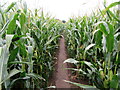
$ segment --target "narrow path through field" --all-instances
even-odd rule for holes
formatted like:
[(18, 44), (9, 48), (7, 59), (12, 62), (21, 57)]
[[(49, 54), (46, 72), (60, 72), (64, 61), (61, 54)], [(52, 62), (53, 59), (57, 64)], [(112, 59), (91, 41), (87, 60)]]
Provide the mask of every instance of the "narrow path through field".
[(67, 68), (67, 64), (63, 64), (64, 60), (68, 59), (67, 58), (67, 54), (65, 46), (65, 40), (63, 36), (60, 40), (59, 51), (58, 55), (57, 59), (58, 58), (57, 62), (57, 66), (56, 70), (57, 68), (56, 73), (56, 78), (55, 83), (57, 88), (69, 88), (70, 90), (70, 84), (63, 81), (64, 80), (69, 80), (68, 74), (68, 70), (64, 69)]
[[(56, 52), (57, 56), (56, 54), (57, 59), (56, 62), (54, 69), (55, 69), (52, 76), (51, 77), (49, 81), (49, 86), (56, 86), (57, 90), (75, 90), (79, 87), (77, 87), (64, 81), (65, 80), (71, 81), (73, 79), (69, 78), (71, 77), (71, 73), (70, 69), (69, 71), (65, 68), (69, 68), (72, 66), (70, 64), (64, 63), (63, 63), (67, 58), (68, 56), (66, 48), (64, 36), (62, 36), (59, 42), (59, 49), (57, 53)], [(83, 89), (78, 89), (81, 90)]]

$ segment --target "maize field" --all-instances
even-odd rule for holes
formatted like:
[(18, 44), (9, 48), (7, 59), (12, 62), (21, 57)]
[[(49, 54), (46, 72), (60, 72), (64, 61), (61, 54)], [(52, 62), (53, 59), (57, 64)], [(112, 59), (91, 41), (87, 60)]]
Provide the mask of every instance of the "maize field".
[[(9, 6), (1, 5), (0, 8), (0, 90), (8, 89), (13, 90), (16, 88), (25, 88), (34, 90), (39, 89), (47, 89), (49, 81), (50, 75), (54, 72), (54, 68), (56, 51), (59, 46), (59, 41), (63, 33), (65, 38), (66, 42), (65, 41), (69, 58), (62, 63), (72, 63), (74, 67), (66, 69), (72, 70), (72, 73), (76, 73), (78, 81), (81, 78), (86, 79), (92, 84), (88, 85), (84, 85), (79, 83), (65, 80), (67, 81), (64, 82), (72, 84), (85, 89), (88, 88), (100, 89), (101, 90), (105, 89), (109, 90), (112, 88), (116, 90), (120, 90), (120, 11), (116, 8), (112, 10), (110, 9), (119, 5), (120, 2), (116, 2), (112, 3), (108, 6), (104, 5), (104, 10), (98, 10), (97, 12), (93, 12), (90, 16), (77, 17), (71, 18), (65, 23), (52, 17), (47, 14), (45, 16), (44, 11), (36, 9), (33, 11), (27, 8), (27, 3), (22, 3), (13, 2)], [(18, 4), (22, 8), (17, 7)]]

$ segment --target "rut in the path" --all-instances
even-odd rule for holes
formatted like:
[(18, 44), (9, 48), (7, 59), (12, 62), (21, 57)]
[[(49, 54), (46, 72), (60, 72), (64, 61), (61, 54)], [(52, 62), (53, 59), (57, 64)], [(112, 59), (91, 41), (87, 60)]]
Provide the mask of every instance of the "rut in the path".
[(67, 58), (67, 54), (65, 46), (65, 40), (63, 36), (60, 40), (60, 43), (58, 56), (57, 59), (58, 57), (57, 64), (57, 69), (56, 67), (57, 71), (56, 69), (56, 75), (55, 82), (56, 88), (70, 88), (70, 84), (63, 81), (64, 80), (69, 80), (68, 74), (68, 70), (64, 69), (67, 68), (67, 64), (63, 64), (64, 60), (68, 59)]

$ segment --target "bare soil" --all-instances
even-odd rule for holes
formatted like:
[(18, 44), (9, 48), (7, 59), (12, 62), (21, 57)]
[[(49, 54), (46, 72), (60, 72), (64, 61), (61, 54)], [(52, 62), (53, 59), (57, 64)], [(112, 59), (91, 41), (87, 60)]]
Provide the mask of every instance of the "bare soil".
[[(80, 80), (78, 81), (75, 77), (74, 79), (74, 75), (72, 75), (71, 71), (64, 68), (69, 68), (74, 66), (72, 64), (64, 63), (63, 63), (68, 57), (67, 50), (66, 49), (64, 36), (60, 39), (59, 44), (59, 49), (56, 54), (57, 60), (56, 60), (54, 68), (55, 68), (55, 69), (52, 76), (50, 77), (49, 82), (49, 86), (56, 86), (56, 89), (59, 90), (65, 90), (63, 89), (68, 90), (84, 90), (78, 87), (68, 83), (63, 80), (66, 80), (76, 82), (81, 82), (83, 84), (87, 84), (85, 83), (89, 81), (84, 81)], [(54, 89), (50, 89), (48, 90), (52, 90)]]

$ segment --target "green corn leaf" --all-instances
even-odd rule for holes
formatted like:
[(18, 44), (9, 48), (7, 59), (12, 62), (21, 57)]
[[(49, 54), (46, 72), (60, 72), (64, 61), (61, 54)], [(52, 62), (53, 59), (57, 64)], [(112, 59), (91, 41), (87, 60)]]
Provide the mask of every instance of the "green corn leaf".
[(113, 14), (109, 9), (108, 11), (113, 18), (120, 23), (120, 19), (116, 17), (118, 16), (115, 16), (115, 14)]
[(109, 31), (109, 28), (106, 22), (104, 22), (100, 24), (100, 30), (104, 35), (108, 35)]
[(109, 34), (106, 38), (106, 44), (107, 50), (108, 52), (112, 52), (112, 51), (114, 47), (114, 35), (113, 34)]
[(90, 67), (94, 65), (90, 62), (84, 61), (83, 62)]
[(7, 8), (5, 11), (5, 13), (9, 12), (16, 4), (16, 2), (12, 2)]
[(114, 35), (115, 39), (119, 36), (120, 36), (120, 32), (118, 32)]
[(17, 55), (19, 48), (18, 47), (14, 49), (13, 49), (10, 54), (9, 58), (9, 62), (14, 61)]
[[(7, 67), (8, 60), (9, 56), (9, 49), (12, 39), (14, 35), (6, 35), (6, 46), (5, 44), (2, 48), (2, 52), (0, 58), (0, 86), (1, 88), (2, 80), (4, 80), (8, 74)], [(6, 89), (9, 84), (10, 82), (8, 79), (6, 82), (6, 79), (4, 83)]]
[(119, 79), (117, 75), (115, 75), (111, 78), (113, 79), (110, 81), (110, 88), (114, 88), (117, 89), (119, 85), (118, 79), (119, 81)]
[(21, 72), (22, 71), (16, 70), (18, 69), (14, 69), (10, 71), (10, 72), (4, 80), (0, 82), (0, 84), (4, 83), (4, 82), (13, 76)]
[(38, 37), (37, 36), (33, 30), (31, 33), (31, 34), (38, 48), (38, 51), (41, 52), (40, 47), (40, 41)]
[(24, 29), (26, 21), (26, 17), (24, 13), (21, 13), (20, 17), (20, 21), (21, 29)]
[(113, 77), (113, 71), (111, 69), (109, 72), (109, 76), (108, 74), (110, 81), (111, 81)]
[(7, 22), (3, 27), (0, 32), (0, 34), (3, 34), (5, 31), (10, 21), (8, 20)]
[(103, 52), (106, 52), (106, 38), (103, 34), (102, 45), (103, 43)]
[(24, 12), (26, 15), (27, 11), (27, 3), (25, 2), (23, 4), (24, 8)]
[(47, 41), (45, 45), (49, 45), (52, 41), (61, 36), (62, 35), (58, 35), (52, 38), (48, 41)]
[(18, 17), (18, 14), (16, 14), (13, 19), (14, 20), (11, 20), (8, 26), (7, 34), (14, 34), (14, 32), (16, 28), (16, 21)]
[(111, 4), (102, 11), (104, 13), (110, 9), (111, 8), (115, 6), (120, 4), (120, 0), (119, 2), (115, 2)]
[(50, 86), (46, 88), (51, 89), (52, 88), (53, 89), (54, 88), (55, 90), (56, 86)]
[(96, 89), (94, 90), (98, 89), (94, 86), (86, 85), (82, 84), (69, 81), (65, 80), (64, 81), (66, 82), (80, 87), (86, 89), (90, 89), (91, 88), (92, 90)]
[(35, 78), (41, 80), (46, 81), (44, 78), (37, 74), (33, 73), (28, 73), (27, 76)]
[(72, 63), (76, 64), (80, 62), (74, 59), (70, 58), (66, 60), (62, 63)]
[(9, 62), (9, 64), (24, 64), (29, 65), (30, 63), (30, 62), (18, 61), (12, 61), (14, 62)]
[(102, 70), (99, 71), (100, 75), (100, 78), (103, 79), (105, 78), (104, 71)]
[(28, 46), (28, 52), (31, 57), (33, 54), (33, 47), (32, 46)]
[(106, 37), (106, 44), (107, 50), (108, 52), (112, 52), (112, 51), (114, 48), (114, 33), (113, 26), (112, 25), (108, 23), (110, 32)]
[(66, 68), (67, 70), (71, 70), (79, 72), (82, 72), (84, 75), (87, 74), (86, 72), (81, 69), (70, 68)]
[(92, 44), (88, 45), (85, 49), (85, 53), (87, 51), (94, 46), (95, 46), (95, 44)]
[(0, 8), (1, 20), (2, 24), (5, 24), (6, 22), (5, 14), (1, 8)]
[(27, 58), (27, 53), (26, 48), (23, 42), (19, 40), (20, 41), (17, 41), (19, 46), (20, 54), (21, 56), (25, 58), (26, 56)]
[(102, 44), (102, 32), (101, 31), (97, 31), (95, 35), (95, 39), (96, 45), (101, 46)]
[(13, 40), (12, 38), (12, 42), (14, 42), (20, 40), (22, 37), (26, 37), (26, 35), (14, 35)]
[(100, 26), (100, 30), (104, 35), (108, 35), (109, 31), (109, 28), (107, 23), (103, 21), (100, 21), (94, 25), (97, 27), (99, 24)]
[(7, 34), (6, 37), (6, 44), (8, 49), (12, 41), (12, 38), (15, 36), (11, 34)]
[(29, 65), (28, 72), (30, 72), (28, 73), (33, 72), (33, 63), (32, 59), (33, 53), (33, 47), (31, 46), (26, 47), (28, 48), (28, 56), (30, 64)]

